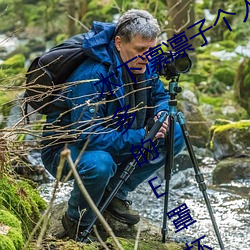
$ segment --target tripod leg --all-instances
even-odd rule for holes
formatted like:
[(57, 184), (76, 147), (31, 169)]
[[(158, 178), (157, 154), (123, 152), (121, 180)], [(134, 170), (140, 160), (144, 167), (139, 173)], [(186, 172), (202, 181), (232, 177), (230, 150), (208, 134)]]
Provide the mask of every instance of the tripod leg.
[(194, 168), (196, 180), (199, 186), (199, 188), (203, 195), (213, 226), (215, 232), (220, 246), (221, 250), (224, 250), (225, 248), (223, 244), (219, 230), (213, 213), (212, 209), (206, 190), (206, 184), (205, 184), (203, 175), (200, 170), (198, 164), (197, 160), (194, 153), (190, 140), (188, 131), (187, 130), (183, 114), (180, 112), (178, 112), (177, 115), (178, 120), (184, 137), (189, 155)]
[(162, 242), (165, 243), (166, 241), (166, 235), (168, 231), (167, 226), (167, 215), (168, 209), (169, 189), (169, 185), (172, 174), (172, 171), (174, 163), (174, 127), (175, 119), (174, 115), (170, 114), (169, 117), (169, 130), (167, 138), (167, 149), (168, 149), (166, 157), (165, 170), (165, 188), (164, 207), (163, 225), (162, 228)]

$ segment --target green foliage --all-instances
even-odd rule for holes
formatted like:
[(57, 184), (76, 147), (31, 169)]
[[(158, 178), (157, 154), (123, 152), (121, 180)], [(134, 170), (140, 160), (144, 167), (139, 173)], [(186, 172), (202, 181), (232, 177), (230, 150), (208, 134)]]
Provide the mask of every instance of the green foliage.
[[(12, 56), (6, 60), (1, 64), (0, 79), (0, 84), (4, 85), (7, 82), (8, 85), (18, 85), (22, 84), (23, 80), (22, 75), (18, 76), (18, 74), (26, 72), (25, 71), (24, 66), (25, 62), (25, 58), (24, 55), (20, 54), (17, 54)], [(11, 81), (7, 81), (9, 77), (11, 77)], [(15, 78), (12, 77), (15, 76)]]
[(209, 104), (215, 107), (222, 107), (222, 106), (224, 102), (223, 96), (222, 98), (221, 96), (215, 97), (211, 97), (207, 95), (201, 95), (199, 98), (200, 103), (204, 103)]
[(6, 60), (5, 60), (3, 64), (1, 65), (3, 70), (11, 68), (23, 68), (25, 63), (25, 58), (23, 54), (16, 54), (14, 55)]
[(213, 75), (214, 79), (219, 81), (220, 82), (226, 84), (224, 85), (232, 86), (234, 82), (235, 74), (236, 74), (235, 71), (227, 67), (223, 67), (216, 69)]

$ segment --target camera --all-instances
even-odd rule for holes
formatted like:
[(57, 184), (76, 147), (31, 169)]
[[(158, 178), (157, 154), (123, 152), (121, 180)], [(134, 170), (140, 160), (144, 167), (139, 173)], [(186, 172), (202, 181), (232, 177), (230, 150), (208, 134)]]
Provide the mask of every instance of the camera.
[(192, 66), (192, 62), (190, 58), (186, 52), (181, 52), (179, 53), (171, 51), (167, 51), (169, 52), (164, 52), (164, 60), (161, 65), (157, 67), (161, 69), (157, 70), (158, 74), (163, 76), (168, 80), (172, 79), (179, 76), (182, 73), (188, 73)]

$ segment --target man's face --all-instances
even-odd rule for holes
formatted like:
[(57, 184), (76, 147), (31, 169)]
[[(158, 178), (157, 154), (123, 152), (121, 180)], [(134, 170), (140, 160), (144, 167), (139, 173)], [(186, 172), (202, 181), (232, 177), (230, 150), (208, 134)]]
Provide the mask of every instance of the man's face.
[(138, 57), (132, 61), (127, 64), (130, 69), (132, 67), (137, 68), (141, 68), (141, 70), (132, 70), (130, 71), (134, 74), (141, 74), (145, 72), (146, 70), (146, 65), (148, 62), (147, 58), (142, 54), (145, 52), (151, 47), (155, 47), (157, 42), (157, 39), (149, 40), (143, 39), (140, 35), (136, 35), (130, 42), (126, 43), (123, 42), (121, 37), (117, 36), (115, 38), (115, 45), (117, 49), (120, 53), (121, 59), (122, 59), (124, 63), (137, 56), (140, 55), (144, 58), (144, 60)]

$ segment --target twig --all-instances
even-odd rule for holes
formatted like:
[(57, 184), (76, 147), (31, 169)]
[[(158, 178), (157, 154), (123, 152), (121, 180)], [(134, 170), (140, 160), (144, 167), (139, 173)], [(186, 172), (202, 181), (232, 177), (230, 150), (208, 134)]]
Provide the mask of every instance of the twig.
[(84, 25), (84, 24), (72, 16), (68, 14), (68, 17), (73, 20), (77, 23), (81, 25), (79, 26), (81, 26), (88, 31), (89, 31), (89, 28)]
[(64, 149), (61, 153), (62, 158), (66, 158), (68, 161), (69, 165), (72, 170), (74, 178), (77, 183), (80, 190), (84, 196), (90, 207), (95, 213), (105, 229), (113, 239), (115, 244), (118, 248), (120, 250), (124, 250), (122, 246), (120, 244), (118, 240), (114, 234), (111, 228), (105, 220), (93, 201), (80, 178), (79, 174), (78, 174), (73, 161), (71, 157), (71, 154), (69, 149)]
[(134, 250), (137, 250), (138, 248), (139, 242), (139, 238), (141, 230), (141, 226), (142, 222), (141, 219), (139, 222), (138, 229), (135, 241)]
[(94, 225), (93, 228), (95, 234), (102, 246), (107, 250), (109, 250), (109, 249), (105, 243), (100, 236), (96, 227), (96, 225)]

